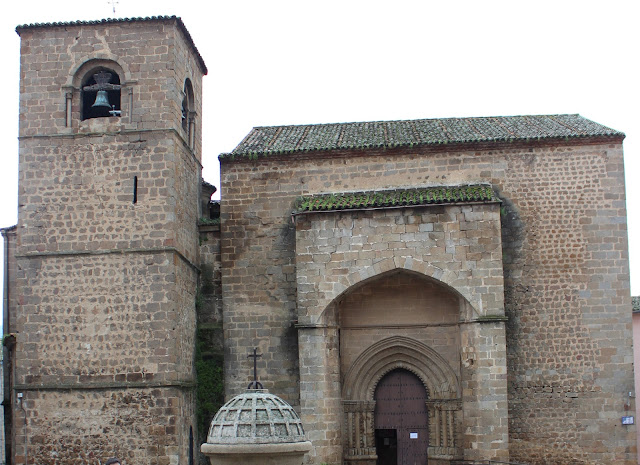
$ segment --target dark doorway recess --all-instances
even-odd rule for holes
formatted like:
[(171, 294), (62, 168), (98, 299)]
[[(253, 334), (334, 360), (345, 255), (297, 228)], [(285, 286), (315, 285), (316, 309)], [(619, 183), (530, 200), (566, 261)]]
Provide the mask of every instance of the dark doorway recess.
[(378, 457), (377, 464), (380, 465), (397, 465), (397, 429), (375, 429), (376, 441), (376, 452)]
[(426, 405), (427, 393), (421, 380), (416, 375), (406, 370), (398, 369), (392, 371), (383, 377), (376, 387), (375, 396), (376, 403), (375, 412), (376, 450), (378, 457), (377, 465), (427, 465), (428, 435), (428, 414)]

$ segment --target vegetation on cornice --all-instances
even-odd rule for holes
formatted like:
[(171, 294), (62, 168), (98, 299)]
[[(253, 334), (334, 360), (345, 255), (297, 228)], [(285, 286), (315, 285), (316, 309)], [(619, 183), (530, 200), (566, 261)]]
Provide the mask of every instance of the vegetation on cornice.
[(460, 203), (487, 203), (500, 202), (490, 185), (466, 185), (464, 186), (437, 186), (408, 189), (401, 189), (345, 193), (320, 194), (300, 197), (296, 202), (294, 208), (297, 213), (320, 211), (346, 210), (407, 206), (434, 205)]

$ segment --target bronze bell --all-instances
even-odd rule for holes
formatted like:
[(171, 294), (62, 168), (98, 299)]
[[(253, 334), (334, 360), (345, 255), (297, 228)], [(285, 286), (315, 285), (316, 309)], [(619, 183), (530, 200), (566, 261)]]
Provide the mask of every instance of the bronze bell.
[(103, 90), (99, 90), (97, 94), (95, 102), (92, 106), (92, 108), (99, 107), (105, 107), (111, 109), (111, 105), (109, 103), (107, 91)]

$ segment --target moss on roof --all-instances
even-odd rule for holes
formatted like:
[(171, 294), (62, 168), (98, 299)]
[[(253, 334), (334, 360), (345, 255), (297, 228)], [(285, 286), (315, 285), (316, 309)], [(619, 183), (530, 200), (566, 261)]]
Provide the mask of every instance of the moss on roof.
[(327, 211), (352, 210), (412, 206), (453, 204), (462, 203), (495, 203), (500, 201), (490, 185), (466, 185), (464, 186), (435, 186), (418, 188), (386, 190), (344, 193), (320, 194), (300, 197), (296, 202), (294, 208), (294, 214)]
[(571, 115), (550, 115), (433, 119), (399, 121), (324, 124), (316, 125), (255, 127), (230, 154), (221, 154), (220, 159), (251, 158), (273, 154), (344, 149), (388, 148), (421, 145), (441, 145), (455, 143), (499, 142), (600, 137), (624, 138), (624, 134), (589, 120), (577, 114)]

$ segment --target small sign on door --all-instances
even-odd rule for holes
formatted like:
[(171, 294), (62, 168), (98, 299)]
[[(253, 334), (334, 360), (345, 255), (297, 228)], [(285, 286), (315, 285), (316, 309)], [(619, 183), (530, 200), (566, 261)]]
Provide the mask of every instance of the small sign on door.
[(418, 433), (416, 432), (410, 432), (410, 439), (418, 439)]

